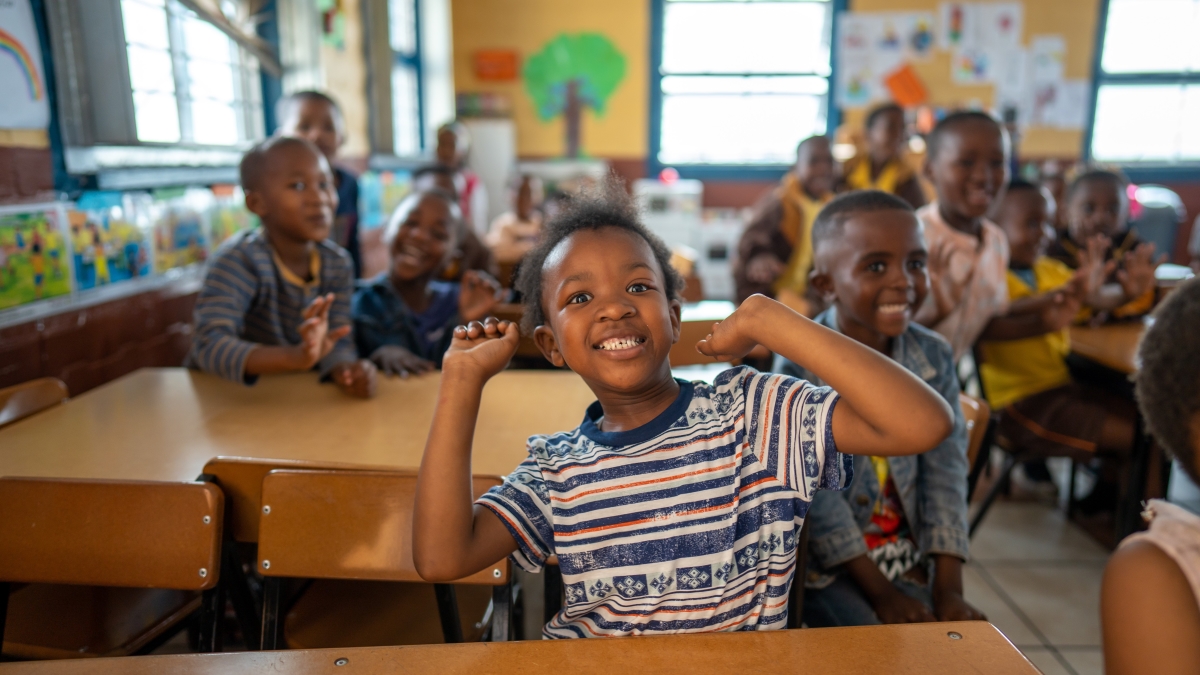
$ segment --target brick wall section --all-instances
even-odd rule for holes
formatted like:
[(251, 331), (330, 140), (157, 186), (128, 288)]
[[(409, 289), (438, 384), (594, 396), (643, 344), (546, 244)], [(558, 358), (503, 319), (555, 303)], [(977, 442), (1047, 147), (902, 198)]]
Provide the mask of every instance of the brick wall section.
[(0, 146), (0, 202), (30, 198), (52, 191), (53, 187), (52, 157), (49, 149), (42, 149)]

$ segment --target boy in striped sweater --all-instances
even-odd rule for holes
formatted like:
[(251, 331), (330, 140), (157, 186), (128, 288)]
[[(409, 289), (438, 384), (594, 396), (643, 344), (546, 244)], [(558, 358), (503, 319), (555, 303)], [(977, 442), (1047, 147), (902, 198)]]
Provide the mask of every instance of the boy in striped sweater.
[(248, 208), (260, 218), (262, 227), (239, 233), (226, 241), (210, 260), (195, 311), (195, 334), (186, 365), (244, 384), (253, 384), (260, 375), (315, 369), (349, 395), (366, 398), (375, 394), (376, 369), (369, 361), (359, 360), (351, 338), (350, 301), (353, 288), (353, 267), (347, 252), (327, 240), (337, 202), (330, 168), (324, 156), (308, 141), (276, 136), (247, 151), (239, 170)]
[(883, 355), (816, 324), (765, 296), (752, 296), (696, 346), (701, 353), (725, 361), (741, 358), (758, 343), (810, 369), (831, 386), (818, 388), (802, 380), (741, 367), (723, 372), (712, 385), (673, 379), (667, 354), (680, 333), (679, 275), (669, 265), (669, 249), (638, 221), (636, 209), (619, 184), (609, 183), (599, 195), (583, 195), (547, 225), (542, 242), (530, 252), (517, 282), (525, 301), (524, 323), (547, 359), (580, 375), (598, 397), (577, 429), (528, 439), (529, 456), (501, 485), (473, 503), (469, 482), (471, 446), (482, 390), (488, 379), (504, 368), (518, 346), (518, 327), (492, 318), (459, 327), (444, 359), (441, 389), (419, 476), (414, 519), (414, 557), (419, 573), (429, 581), (448, 581), (471, 574), (508, 555), (525, 570), (539, 571), (550, 555), (557, 555), (565, 586), (566, 605), (543, 631), (554, 638), (772, 629), (786, 626), (788, 592), (795, 571), (797, 537), (816, 490), (844, 488), (852, 477), (850, 454), (890, 455), (919, 453), (934, 447), (954, 429), (950, 408), (933, 389)]

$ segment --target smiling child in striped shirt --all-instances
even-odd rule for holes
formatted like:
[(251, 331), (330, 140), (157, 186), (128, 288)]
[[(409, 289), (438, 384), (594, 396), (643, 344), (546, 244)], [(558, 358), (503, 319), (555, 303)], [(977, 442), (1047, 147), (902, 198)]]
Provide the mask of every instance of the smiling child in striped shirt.
[(762, 296), (752, 296), (696, 346), (702, 353), (724, 361), (741, 358), (758, 343), (808, 368), (833, 388), (741, 367), (723, 372), (712, 385), (673, 379), (667, 353), (679, 338), (681, 277), (669, 266), (669, 250), (638, 221), (636, 209), (619, 185), (609, 183), (600, 194), (584, 195), (546, 226), (543, 240), (528, 256), (517, 283), (525, 299), (525, 323), (544, 355), (557, 366), (569, 366), (598, 396), (577, 429), (528, 439), (529, 457), (497, 488), (473, 502), (469, 484), (471, 445), (483, 387), (510, 359), (518, 346), (518, 327), (491, 319), (459, 327), (444, 360), (441, 389), (419, 476), (414, 519), (414, 557), (419, 573), (429, 581), (448, 581), (471, 574), (506, 556), (530, 572), (540, 570), (550, 554), (558, 556), (567, 602), (544, 630), (545, 637), (577, 637), (772, 629), (786, 626), (788, 592), (795, 569), (797, 538), (816, 489), (841, 489), (851, 480), (850, 454), (894, 455), (920, 453), (938, 444), (954, 427), (950, 408), (933, 389), (889, 359)]

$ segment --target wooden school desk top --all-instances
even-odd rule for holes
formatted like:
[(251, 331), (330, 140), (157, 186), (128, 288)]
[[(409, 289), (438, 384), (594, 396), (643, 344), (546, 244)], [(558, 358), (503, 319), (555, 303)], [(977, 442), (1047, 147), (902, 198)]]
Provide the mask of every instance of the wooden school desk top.
[[(208, 460), (219, 455), (336, 462), (416, 468), (420, 461), (436, 401), (440, 373), (407, 379), (380, 377), (377, 397), (366, 401), (345, 396), (332, 384), (319, 384), (315, 373), (263, 376), (254, 387), (246, 387), (183, 368), (142, 369), (0, 431), (0, 476), (194, 481)], [(526, 457), (525, 440), (530, 435), (576, 428), (594, 397), (578, 375), (562, 371), (504, 371), (486, 385), (475, 437), (473, 471), (505, 476)]]
[(17, 663), (0, 666), (0, 671), (31, 675), (139, 674), (170, 675), (240, 675), (267, 671), (292, 674), (365, 675), (400, 673), (416, 675), (566, 673), (573, 675), (609, 675), (624, 672), (689, 675), (708, 673), (786, 673), (927, 675), (932, 674), (1039, 674), (1036, 668), (994, 627), (983, 621), (669, 636), (415, 646), (86, 659), (63, 661)]
[(1141, 321), (1096, 327), (1074, 326), (1070, 328), (1071, 349), (1075, 353), (1121, 373), (1132, 374), (1137, 370), (1136, 355), (1140, 339), (1145, 330), (1145, 326)]

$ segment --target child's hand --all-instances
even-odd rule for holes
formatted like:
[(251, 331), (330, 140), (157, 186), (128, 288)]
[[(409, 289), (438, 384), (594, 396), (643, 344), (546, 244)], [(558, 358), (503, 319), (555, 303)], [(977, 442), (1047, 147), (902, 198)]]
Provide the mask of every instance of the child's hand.
[(349, 325), (330, 330), (328, 322), (329, 313), (336, 297), (331, 293), (324, 296), (318, 296), (302, 313), (304, 320), (298, 329), (302, 341), (298, 348), (298, 360), (297, 369), (302, 370), (309, 369), (331, 352), (338, 341), (349, 334), (352, 329)]
[(459, 315), (467, 323), (485, 318), (492, 310), (498, 302), (498, 295), (501, 289), (499, 282), (485, 272), (474, 270), (468, 270), (462, 277), (458, 302)]
[(1116, 261), (1105, 261), (1105, 255), (1111, 245), (1111, 241), (1106, 235), (1098, 234), (1088, 240), (1085, 247), (1080, 249), (1077, 255), (1079, 265), (1076, 274), (1081, 293), (1081, 298), (1091, 298), (1096, 291), (1103, 285), (1107, 277), (1115, 270), (1117, 265)]
[(1117, 279), (1123, 289), (1127, 301), (1131, 301), (1140, 297), (1155, 286), (1155, 271), (1158, 265), (1166, 261), (1166, 255), (1161, 256), (1158, 260), (1154, 260), (1155, 245), (1149, 242), (1140, 244), (1124, 258), (1122, 269), (1117, 271)]
[(482, 322), (474, 321), (465, 326), (459, 326), (454, 329), (453, 340), (443, 359), (443, 371), (449, 373), (464, 370), (468, 373), (480, 377), (484, 382), (503, 370), (516, 352), (519, 342), (519, 328), (510, 321), (501, 321), (493, 317), (489, 317)]
[(987, 620), (985, 615), (965, 601), (961, 593), (953, 592), (945, 592), (943, 593), (935, 593), (933, 598), (934, 612), (938, 621), (956, 621)]
[(772, 255), (759, 255), (748, 261), (745, 270), (747, 279), (753, 283), (760, 284), (768, 284), (774, 282), (785, 269), (785, 263)]
[(348, 395), (360, 398), (370, 398), (375, 395), (377, 384), (377, 369), (370, 361), (364, 359), (351, 362), (345, 362), (337, 364), (330, 370), (330, 375), (335, 384)]
[(921, 601), (911, 597), (898, 590), (894, 590), (872, 601), (872, 606), (881, 622), (885, 624), (932, 622), (938, 620)]
[(1050, 292), (1048, 300), (1039, 311), (1044, 329), (1048, 332), (1056, 332), (1069, 326), (1078, 314), (1081, 307), (1079, 285), (1069, 283), (1061, 289)]
[(753, 335), (750, 325), (759, 313), (772, 306), (789, 311), (777, 302), (759, 294), (755, 294), (746, 299), (737, 309), (724, 320), (714, 324), (711, 333), (697, 343), (696, 348), (699, 353), (712, 357), (719, 361), (730, 361), (742, 358), (757, 346), (758, 342)]
[(402, 347), (394, 345), (384, 345), (375, 350), (370, 356), (370, 360), (379, 370), (388, 375), (397, 375), (406, 379), (410, 375), (420, 375), (435, 370), (435, 364), (431, 361), (422, 358)]

